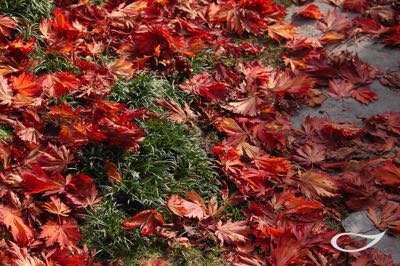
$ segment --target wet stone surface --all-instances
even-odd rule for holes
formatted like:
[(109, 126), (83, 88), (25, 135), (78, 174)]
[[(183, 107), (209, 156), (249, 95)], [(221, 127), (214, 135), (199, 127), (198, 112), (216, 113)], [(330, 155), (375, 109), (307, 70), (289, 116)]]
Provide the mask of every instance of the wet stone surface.
[[(337, 100), (329, 97), (321, 106), (313, 108), (307, 107), (300, 109), (296, 115), (292, 117), (292, 122), (294, 127), (299, 128), (307, 115), (319, 117), (327, 116), (333, 120), (339, 122), (350, 122), (358, 125), (362, 125), (362, 118), (369, 117), (376, 114), (386, 112), (400, 112), (400, 92), (381, 85), (378, 80), (368, 86), (378, 94), (379, 100), (375, 102), (365, 105), (349, 98)], [(400, 53), (398, 49), (392, 49), (383, 45), (376, 40), (363, 37), (361, 39), (357, 39), (330, 47), (330, 52), (335, 53), (339, 53), (342, 51), (350, 51), (359, 56), (361, 60), (367, 63), (380, 68), (383, 73), (389, 70), (399, 70), (400, 58)], [(298, 31), (300, 35), (317, 38), (323, 34), (317, 29), (314, 21), (306, 20), (298, 20), (293, 18), (294, 12), (303, 7), (292, 6), (289, 10), (286, 21), (294, 24), (298, 27)], [(335, 10), (335, 7), (324, 3), (314, 2), (320, 9), (324, 13), (330, 10)], [(350, 19), (356, 15), (345, 13)], [(336, 12), (340, 12), (338, 8)]]
[[(374, 225), (370, 220), (367, 215), (367, 211), (361, 211), (359, 212), (355, 212), (349, 215), (342, 223), (343, 226), (346, 232), (358, 233), (362, 234), (371, 235), (375, 235), (381, 233)], [(400, 238), (391, 236), (387, 232), (376, 245), (372, 247), (382, 251), (383, 253), (392, 255), (394, 263), (400, 263)]]
[[(362, 104), (351, 98), (337, 100), (329, 97), (321, 106), (315, 108), (307, 107), (300, 109), (296, 115), (292, 117), (292, 123), (295, 128), (300, 128), (306, 116), (322, 117), (327, 116), (331, 119), (338, 122), (351, 122), (362, 127), (362, 119), (379, 113), (390, 112), (400, 112), (400, 92), (381, 85), (378, 80), (368, 86), (378, 94), (379, 100), (367, 105)], [(395, 70), (399, 71), (400, 59), (400, 51), (386, 47), (374, 39), (362, 37), (364, 38), (357, 39), (331, 46), (329, 51), (333, 53), (339, 53), (342, 51), (350, 51), (359, 56), (361, 60), (371, 65), (379, 67), (383, 73), (389, 70)], [(366, 234), (374, 235), (380, 232), (369, 219), (366, 211), (351, 213), (342, 223), (346, 232)], [(298, 33), (304, 36), (317, 38), (323, 34), (317, 29), (314, 21), (297, 20), (293, 18), (294, 12), (303, 7), (292, 6), (289, 10), (286, 22), (292, 23), (298, 27)], [(384, 236), (374, 247), (387, 254), (391, 254), (395, 263), (400, 263), (400, 238), (391, 236), (387, 232)], [(336, 8), (325, 3), (315, 2), (323, 13)], [(349, 18), (355, 17), (355, 15), (346, 13)], [(338, 8), (336, 12), (340, 12)]]

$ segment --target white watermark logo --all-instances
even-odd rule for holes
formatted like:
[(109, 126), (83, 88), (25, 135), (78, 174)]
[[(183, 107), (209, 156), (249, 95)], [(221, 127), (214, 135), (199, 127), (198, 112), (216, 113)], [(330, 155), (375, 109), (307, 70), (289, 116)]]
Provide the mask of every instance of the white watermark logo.
[[(342, 233), (334, 236), (331, 240), (331, 245), (338, 250), (344, 252), (352, 253), (353, 252), (359, 252), (367, 249), (373, 246), (379, 242), (382, 238), (385, 235), (386, 231), (383, 232), (375, 235), (369, 235), (353, 233), (349, 232), (350, 233)], [(374, 239), (365, 246), (361, 248), (349, 250), (339, 247), (337, 243), (338, 239), (344, 236), (351, 236), (360, 237), (368, 239)]]

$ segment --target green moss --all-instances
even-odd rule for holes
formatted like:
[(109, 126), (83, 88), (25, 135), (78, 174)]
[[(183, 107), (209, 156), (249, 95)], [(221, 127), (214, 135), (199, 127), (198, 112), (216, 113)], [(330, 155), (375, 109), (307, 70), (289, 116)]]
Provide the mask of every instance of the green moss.
[(244, 209), (243, 206), (237, 206), (229, 205), (229, 204), (225, 207), (224, 212), (224, 216), (229, 218), (230, 219), (234, 221), (241, 221), (246, 219), (244, 215), (243, 215), (241, 210)]
[(142, 73), (129, 80), (121, 79), (114, 85), (113, 92), (109, 97), (109, 99), (120, 103), (127, 103), (131, 108), (146, 107), (154, 110), (154, 99), (167, 99), (182, 103), (190, 101), (190, 96), (185, 94), (174, 86), (175, 85), (164, 78), (150, 75), (146, 73)]
[(36, 74), (41, 74), (66, 71), (71, 72), (77, 73), (81, 70), (71, 63), (69, 59), (60, 54), (56, 53), (47, 52), (39, 48), (34, 51), (31, 55), (31, 58), (37, 61), (37, 65), (33, 68), (32, 72)]
[(170, 261), (171, 265), (182, 266), (180, 265), (196, 266), (229, 265), (224, 257), (217, 248), (210, 248), (203, 250), (192, 248), (185, 248), (179, 245), (171, 247), (163, 240), (153, 236), (146, 237), (140, 236), (137, 231), (125, 230), (122, 227), (121, 222), (128, 217), (127, 214), (121, 211), (121, 207), (114, 203), (110, 196), (105, 196), (103, 203), (93, 210), (88, 213), (86, 222), (80, 226), (83, 236), (84, 242), (89, 248), (96, 249), (97, 253), (97, 260), (102, 261), (110, 259), (120, 259), (124, 261), (125, 265), (130, 266), (141, 265), (141, 262), (150, 258), (162, 258)]
[(26, 23), (30, 22), (31, 23), (36, 23), (40, 22), (42, 18), (46, 17), (48, 18), (52, 14), (54, 6), (54, 2), (51, 0), (0, 0), (0, 12), (6, 14), (10, 16), (17, 17), (20, 22)]
[(89, 0), (89, 3), (92, 4), (102, 6), (105, 4), (105, 0)]
[(106, 159), (116, 162), (120, 169), (124, 182), (105, 192), (111, 193), (117, 202), (123, 205), (124, 211), (135, 212), (148, 208), (155, 208), (163, 204), (165, 198), (174, 193), (182, 193), (193, 190), (206, 197), (213, 195), (218, 191), (218, 184), (212, 162), (200, 147), (198, 140), (190, 134), (187, 128), (164, 120), (152, 119), (141, 125), (147, 136), (142, 144), (140, 153), (120, 154), (114, 152), (112, 147), (100, 146), (92, 146), (87, 148), (82, 155), (80, 170), (96, 177), (96, 183), (107, 186), (108, 182), (104, 174), (103, 163)]
[(40, 41), (41, 43), (42, 36), (39, 30), (39, 24), (37, 23), (32, 23), (27, 21), (21, 26), (20, 26), (17, 28), (18, 34), (20, 37), (21, 35), (24, 40), (30, 40), (35, 39), (38, 45), (40, 45)]
[(264, 65), (269, 65), (273, 67), (276, 67), (283, 66), (282, 55), (284, 53), (285, 49), (281, 44), (274, 41), (270, 39), (268, 39), (266, 43), (264, 45), (266, 48), (264, 52), (258, 55), (253, 56), (249, 56), (242, 58), (246, 61), (262, 60), (260, 61), (262, 61)]
[(293, 1), (291, 0), (274, 0), (275, 3), (278, 4), (285, 6), (289, 6), (293, 4)]
[(97, 206), (95, 210), (89, 211), (86, 222), (80, 226), (83, 235), (84, 243), (88, 245), (91, 248), (95, 248), (99, 254), (98, 259), (114, 258), (118, 258), (122, 256), (128, 256), (132, 251), (132, 249), (138, 245), (137, 241), (139, 237), (137, 233), (133, 231), (128, 231), (123, 229), (121, 223), (127, 216), (125, 213), (120, 210), (119, 205), (111, 200), (104, 198), (104, 199), (101, 205)]
[[(201, 141), (200, 134), (187, 126), (175, 124), (163, 119), (154, 118), (143, 121), (136, 121), (139, 127), (145, 130), (146, 136), (137, 153), (124, 153), (116, 148), (104, 144), (98, 145), (88, 145), (80, 155), (80, 162), (73, 171), (85, 172), (94, 178), (100, 189), (103, 199), (103, 204), (90, 213), (84, 227), (84, 238), (89, 247), (99, 250), (99, 258), (122, 258), (127, 265), (139, 265), (143, 259), (154, 257), (172, 258), (173, 265), (214, 265), (210, 261), (218, 261), (215, 253), (187, 251), (179, 247), (171, 249), (163, 242), (156, 239), (140, 236), (137, 231), (128, 233), (121, 229), (121, 221), (133, 214), (146, 209), (159, 207), (165, 204), (165, 199), (173, 193), (183, 194), (188, 191), (195, 191), (201, 194), (204, 198), (208, 198), (218, 192), (218, 185), (217, 176), (212, 159), (208, 158), (206, 152), (201, 148), (205, 145)], [(190, 100), (189, 96), (185, 95), (166, 79), (145, 74), (132, 80), (119, 80), (114, 87), (109, 99), (122, 103), (126, 103), (131, 108), (147, 107), (153, 111), (162, 112), (162, 108), (155, 107), (154, 100), (159, 98), (173, 100), (182, 104)], [(122, 183), (116, 182), (112, 187), (107, 179), (104, 169), (104, 160), (109, 160), (116, 163), (121, 173), (123, 179)]]
[(174, 256), (171, 264), (176, 266), (180, 265), (197, 266), (211, 266), (216, 265), (223, 266), (232, 265), (226, 261), (228, 260), (223, 256), (218, 248), (213, 248), (202, 250), (195, 248), (191, 248), (187, 249), (177, 248), (174, 252)]
[(12, 136), (12, 128), (9, 127), (5, 125), (0, 125), (0, 141), (7, 141), (10, 137), (11, 134)]

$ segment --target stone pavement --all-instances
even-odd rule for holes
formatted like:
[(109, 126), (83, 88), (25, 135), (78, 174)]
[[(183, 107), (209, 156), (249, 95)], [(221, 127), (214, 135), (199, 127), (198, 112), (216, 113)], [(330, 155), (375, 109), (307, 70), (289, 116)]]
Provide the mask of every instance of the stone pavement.
[[(371, 116), (378, 113), (389, 112), (389, 111), (400, 112), (400, 92), (381, 85), (378, 80), (369, 86), (379, 95), (379, 100), (368, 105), (364, 105), (351, 98), (337, 100), (330, 97), (319, 107), (314, 108), (308, 107), (299, 110), (298, 114), (292, 117), (292, 122), (295, 127), (300, 128), (302, 123), (307, 115), (320, 117), (328, 115), (332, 120), (340, 122), (351, 122), (362, 126), (361, 118)], [(336, 44), (330, 47), (331, 51), (335, 53), (346, 50), (351, 51), (358, 54), (361, 60), (367, 63), (380, 68), (384, 73), (388, 70), (395, 70), (400, 72), (400, 51), (386, 47), (370, 38), (364, 38), (360, 40), (355, 39), (351, 42)], [(366, 211), (361, 211), (352, 213), (342, 222), (343, 226), (346, 232), (361, 233), (374, 235), (380, 232), (369, 219)], [(317, 38), (323, 34), (314, 26), (315, 22), (308, 20), (299, 20), (293, 19), (293, 13), (303, 7), (293, 6), (288, 9), (287, 21), (299, 27), (299, 33), (306, 36)], [(391, 254), (395, 263), (400, 263), (400, 239), (387, 234), (373, 247), (382, 251), (387, 254)], [(330, 10), (334, 10), (336, 7), (320, 2), (314, 2), (320, 9), (324, 13)], [(345, 13), (350, 18), (355, 17), (355, 14)], [(338, 8), (336, 12), (341, 12)]]

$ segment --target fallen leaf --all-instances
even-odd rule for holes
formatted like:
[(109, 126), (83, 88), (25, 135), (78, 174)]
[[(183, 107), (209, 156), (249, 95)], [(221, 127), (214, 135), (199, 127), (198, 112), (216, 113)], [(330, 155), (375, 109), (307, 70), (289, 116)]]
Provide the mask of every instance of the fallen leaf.
[(296, 152), (299, 155), (294, 155), (293, 158), (301, 164), (306, 166), (310, 166), (312, 167), (318, 165), (326, 159), (326, 150), (324, 146), (317, 144), (308, 144), (296, 150)]
[(204, 203), (197, 201), (188, 201), (184, 199), (177, 195), (173, 194), (167, 200), (167, 205), (170, 210), (176, 215), (181, 216), (179, 217), (195, 218), (199, 220), (201, 220), (206, 216)]
[(18, 25), (16, 21), (6, 16), (0, 15), (0, 32), (1, 36), (8, 37), (11, 35), (12, 31), (18, 27)]
[(334, 197), (337, 190), (337, 187), (333, 181), (329, 179), (329, 177), (321, 173), (312, 170), (301, 174), (298, 180), (300, 189), (307, 198), (319, 199), (322, 197)]
[(34, 232), (32, 228), (22, 219), (22, 214), (19, 210), (15, 209), (2, 205), (0, 205), (0, 223), (6, 226), (10, 230), (13, 237), (16, 242), (22, 246), (26, 245), (32, 240), (34, 236)]
[(76, 247), (77, 243), (81, 239), (81, 235), (78, 229), (78, 225), (76, 221), (72, 218), (68, 218), (62, 217), (57, 221), (49, 220), (46, 224), (41, 227), (41, 231), (38, 237), (45, 240), (46, 246), (52, 246), (58, 244), (60, 248), (71, 247)]
[(328, 94), (332, 97), (338, 99), (350, 97), (353, 89), (353, 84), (349, 82), (342, 80), (338, 79), (334, 79), (329, 81)]
[(350, 94), (351, 96), (352, 97), (358, 101), (364, 104), (367, 104), (378, 100), (378, 95), (372, 90), (367, 87), (361, 87), (363, 88), (358, 88), (354, 90), (352, 90)]
[(146, 210), (132, 216), (132, 217), (125, 219), (122, 223), (123, 228), (129, 230), (141, 227), (141, 234), (145, 235), (154, 234), (159, 226), (161, 226), (164, 224), (164, 220), (162, 216), (155, 210)]
[(294, 13), (305, 18), (318, 20), (322, 18), (323, 15), (322, 14), (318, 6), (314, 4), (310, 4), (303, 8), (295, 12), (297, 13)]
[(288, 24), (284, 24), (280, 25), (278, 24), (274, 24), (276, 25), (269, 26), (268, 29), (268, 35), (273, 39), (277, 41), (293, 39), (296, 34), (296, 28), (294, 25)]
[(249, 232), (249, 228), (246, 221), (242, 221), (236, 222), (228, 221), (224, 223), (220, 220), (217, 225), (217, 229), (215, 232), (216, 237), (221, 241), (221, 246), (225, 244), (229, 244), (245, 242), (248, 238)]
[(376, 208), (370, 208), (368, 212), (368, 216), (375, 225), (382, 231), (388, 230), (394, 233), (399, 234), (400, 234), (400, 205), (396, 204), (386, 204), (380, 211)]
[(108, 177), (109, 182), (113, 185), (114, 185), (115, 181), (120, 182), (122, 182), (123, 181), (121, 175), (121, 174), (116, 164), (115, 163), (108, 160), (105, 160), (104, 163), (104, 167)]
[(71, 211), (69, 207), (64, 204), (57, 196), (53, 196), (49, 198), (51, 201), (46, 203), (43, 205), (44, 209), (50, 213), (55, 214), (61, 216), (67, 217)]

